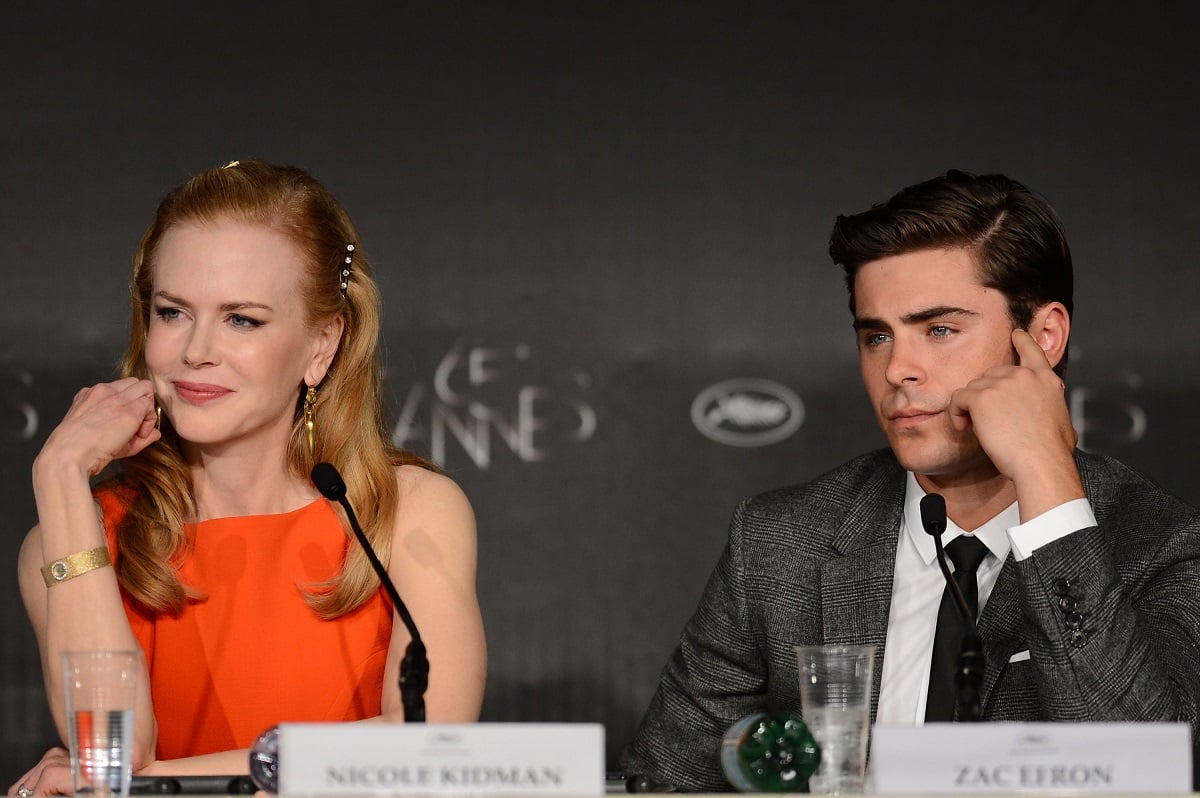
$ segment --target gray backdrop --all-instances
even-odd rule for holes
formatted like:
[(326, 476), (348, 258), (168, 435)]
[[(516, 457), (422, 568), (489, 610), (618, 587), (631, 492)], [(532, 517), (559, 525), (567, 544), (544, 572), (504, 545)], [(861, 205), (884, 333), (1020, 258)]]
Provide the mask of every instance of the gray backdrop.
[(1010, 173), (1047, 195), (1062, 213), (1074, 247), (1079, 285), (1069, 395), (1085, 446), (1122, 457), (1194, 503), (1198, 339), (1193, 330), (1200, 228), (1196, 147), (1200, 6), (1161, 2), (863, 3), (566, 2), (556, 3), (89, 3), (8, 6), (0, 27), (0, 262), (5, 270), (0, 354), (4, 579), (0, 579), (0, 787), (9, 784), (51, 740), (35, 647), (12, 580), (16, 549), (34, 519), (29, 463), (78, 387), (111, 377), (125, 338), (128, 259), (163, 192), (199, 169), (254, 155), (308, 167), (342, 199), (357, 223), (384, 287), (389, 401), (399, 440), (443, 463), (471, 496), (479, 519), (482, 601), (491, 655), (486, 720), (594, 720), (606, 723), (611, 761), (630, 735), (721, 546), (729, 513), (740, 496), (813, 476), (882, 441), (861, 395), (842, 282), (824, 252), (833, 218), (949, 168)]

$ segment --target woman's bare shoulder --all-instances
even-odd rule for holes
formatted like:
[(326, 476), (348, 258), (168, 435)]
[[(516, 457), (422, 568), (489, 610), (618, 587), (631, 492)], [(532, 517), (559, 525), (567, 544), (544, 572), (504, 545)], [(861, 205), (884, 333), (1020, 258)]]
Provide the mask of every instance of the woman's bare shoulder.
[(395, 468), (398, 488), (397, 530), (417, 526), (424, 526), (426, 522), (437, 521), (441, 525), (463, 526), (473, 539), (474, 533), (474, 514), (467, 496), (456, 482), (447, 475), (416, 465), (400, 465)]

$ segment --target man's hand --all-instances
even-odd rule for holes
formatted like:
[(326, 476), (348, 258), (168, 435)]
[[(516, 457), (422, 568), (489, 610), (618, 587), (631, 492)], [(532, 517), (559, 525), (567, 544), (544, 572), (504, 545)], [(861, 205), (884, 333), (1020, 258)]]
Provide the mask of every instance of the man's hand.
[(1040, 346), (1026, 331), (1013, 330), (1012, 340), (1019, 364), (994, 367), (951, 395), (949, 414), (957, 430), (972, 428), (983, 449), (997, 469), (1015, 484), (1022, 523), (1060, 504), (1085, 496), (1073, 456), (1077, 435), (1072, 425), (1064, 394), (1065, 385), (1052, 368)]

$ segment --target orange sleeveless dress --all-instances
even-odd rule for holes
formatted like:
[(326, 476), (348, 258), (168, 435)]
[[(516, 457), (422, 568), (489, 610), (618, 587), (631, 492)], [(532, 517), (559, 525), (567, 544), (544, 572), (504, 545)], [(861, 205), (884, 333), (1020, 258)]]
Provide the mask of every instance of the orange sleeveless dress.
[[(285, 514), (216, 519), (188, 526), (195, 546), (179, 569), (183, 583), (202, 592), (208, 598), (189, 603), (180, 617), (151, 612), (125, 595), (125, 608), (134, 633), (145, 653), (158, 728), (157, 758), (168, 759), (248, 747), (261, 731), (279, 722), (341, 722), (375, 716), (380, 712), (384, 670), (392, 625), (392, 607), (381, 590), (355, 611), (330, 621), (318, 619), (304, 601), (300, 587), (323, 581), (337, 572), (350, 541), (329, 502), (324, 498)], [(96, 495), (103, 510), (110, 548), (115, 554), (119, 546), (114, 531), (126, 510), (114, 492), (102, 491)]]

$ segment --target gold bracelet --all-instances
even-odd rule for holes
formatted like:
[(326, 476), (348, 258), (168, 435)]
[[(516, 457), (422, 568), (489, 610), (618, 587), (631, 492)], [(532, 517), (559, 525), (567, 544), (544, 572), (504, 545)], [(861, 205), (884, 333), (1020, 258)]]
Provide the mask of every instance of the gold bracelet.
[(48, 563), (42, 567), (41, 572), (46, 585), (49, 588), (88, 572), (112, 564), (107, 546), (102, 546), (89, 550), (75, 553)]

